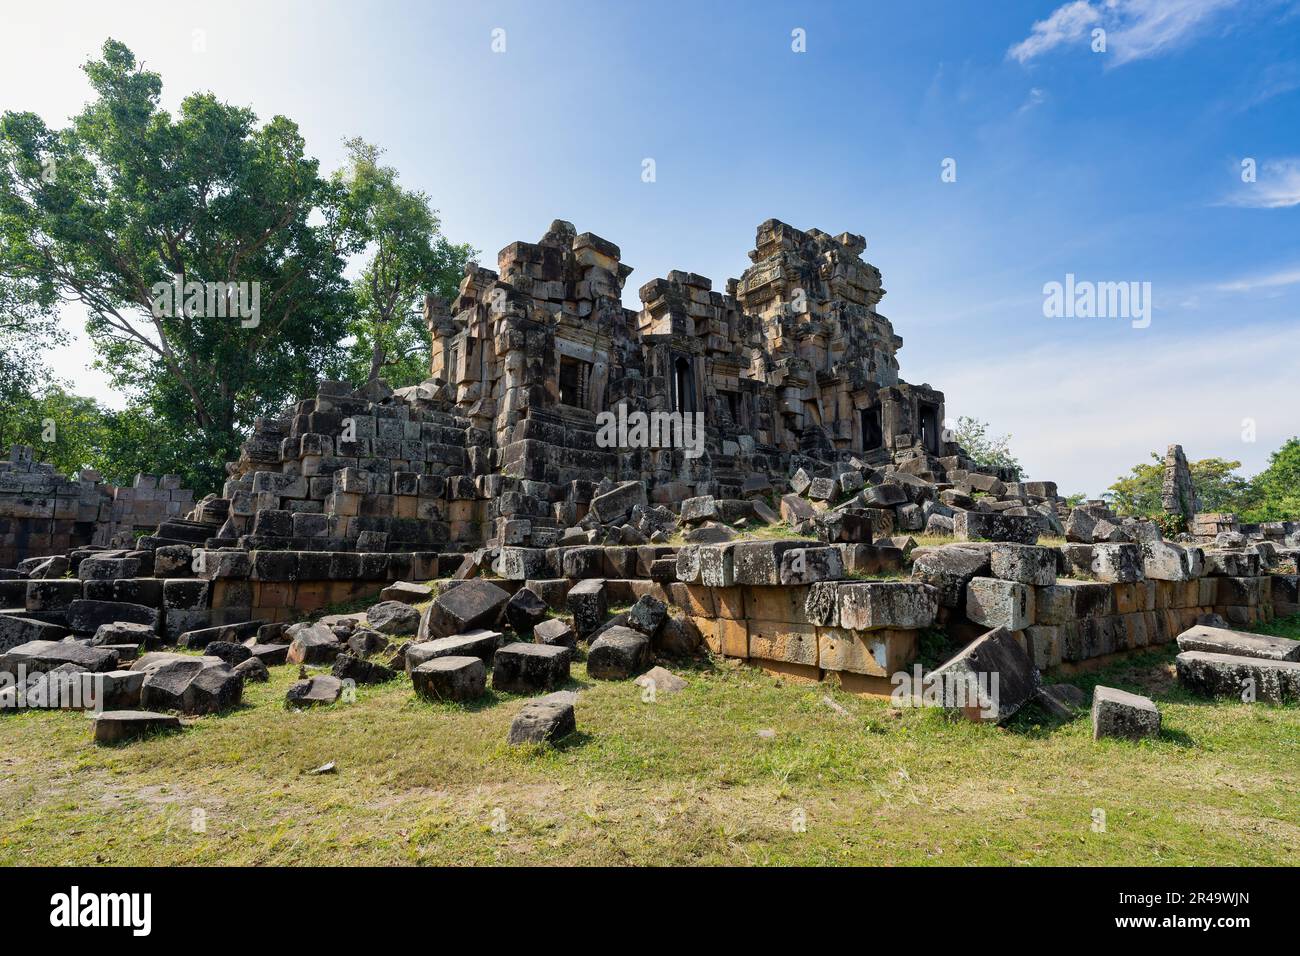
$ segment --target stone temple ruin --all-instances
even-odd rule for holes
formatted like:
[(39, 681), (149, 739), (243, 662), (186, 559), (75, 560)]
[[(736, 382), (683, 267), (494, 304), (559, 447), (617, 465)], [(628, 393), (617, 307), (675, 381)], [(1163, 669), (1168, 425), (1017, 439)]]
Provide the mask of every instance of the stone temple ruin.
[[(15, 569), (0, 573), (0, 670), (108, 674), (114, 706), (199, 713), (230, 706), (265, 664), (331, 664), (333, 675), (305, 676), (290, 697), (299, 706), (335, 698), (342, 680), (385, 680), (407, 670), (417, 693), (461, 698), (482, 692), (490, 666), (494, 686), (520, 694), (557, 690), (582, 644), (590, 677), (633, 678), (658, 658), (704, 653), (743, 659), (796, 680), (834, 680), (848, 690), (887, 695), (919, 655), (921, 634), (940, 630), (960, 650), (933, 675), (1000, 673), (1002, 701), (988, 713), (1002, 721), (1030, 698), (1055, 713), (1078, 703), (1040, 679), (1129, 651), (1186, 638), (1178, 667), (1188, 686), (1232, 694), (1247, 674), (1277, 700), (1300, 697), (1300, 645), (1229, 631), (1300, 611), (1296, 570), (1300, 524), (1239, 525), (1233, 515), (1201, 515), (1181, 448), (1170, 446), (1163, 502), (1189, 530), (1169, 541), (1153, 523), (1115, 516), (1101, 500), (1070, 507), (1052, 484), (977, 466), (944, 430), (944, 394), (899, 379), (900, 338), (877, 308), (885, 292), (860, 235), (802, 231), (772, 219), (759, 226), (749, 268), (718, 293), (707, 278), (678, 270), (641, 286), (639, 312), (621, 304), (629, 268), (616, 245), (557, 220), (538, 242), (507, 245), (493, 271), (471, 263), (454, 302), (425, 301), (432, 355), (429, 379), (409, 388), (322, 382), (315, 396), (255, 425), (219, 496), (209, 496), (183, 516), (171, 508), (136, 542), (100, 535), (48, 539), (45, 554), (13, 554)], [(606, 432), (609, 419), (703, 423), (698, 447)], [(572, 699), (552, 694), (531, 704), (520, 739), (573, 726)], [(1094, 701), (1094, 722), (1123, 732), (1152, 725), (1146, 706), (1113, 695)], [(322, 608), (384, 593), (368, 614), (311, 620)], [(129, 719), (104, 722), (107, 737), (128, 733)], [(87, 522), (95, 495), (79, 482)], [(159, 651), (172, 644), (205, 656)]]

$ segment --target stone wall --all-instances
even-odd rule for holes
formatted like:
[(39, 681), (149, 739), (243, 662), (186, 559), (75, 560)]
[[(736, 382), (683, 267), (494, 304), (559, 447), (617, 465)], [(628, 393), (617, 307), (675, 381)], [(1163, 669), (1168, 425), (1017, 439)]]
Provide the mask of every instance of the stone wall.
[(74, 477), (61, 475), (49, 464), (35, 461), (32, 446), (16, 445), (10, 450), (9, 461), (0, 462), (0, 568), (12, 568), (28, 558), (60, 554), (85, 546), (129, 546), (137, 533), (150, 531), (170, 516), (179, 516), (191, 510), (194, 493), (180, 487), (179, 477), (138, 475), (132, 487), (121, 488), (103, 483), (98, 472), (86, 469)]

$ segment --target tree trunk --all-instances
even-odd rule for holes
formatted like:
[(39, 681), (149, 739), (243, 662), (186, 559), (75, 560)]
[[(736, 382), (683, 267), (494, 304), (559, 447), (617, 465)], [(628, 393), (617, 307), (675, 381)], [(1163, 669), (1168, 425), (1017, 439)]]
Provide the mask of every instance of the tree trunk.
[(372, 353), (371, 365), (367, 382), (369, 383), (377, 380), (385, 358), (385, 351), (382, 344), (382, 336), (376, 332)]

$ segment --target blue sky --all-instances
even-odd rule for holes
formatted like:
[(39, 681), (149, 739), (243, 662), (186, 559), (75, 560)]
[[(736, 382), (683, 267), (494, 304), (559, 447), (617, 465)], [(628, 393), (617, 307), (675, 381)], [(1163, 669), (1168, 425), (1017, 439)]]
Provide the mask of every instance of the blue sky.
[[(1, 13), (0, 109), (32, 109), (61, 124), (89, 95), (77, 66), (111, 34), (162, 75), (169, 106), (196, 88), (297, 122), (326, 171), (340, 164), (343, 137), (357, 134), (382, 145), (407, 184), (432, 195), (448, 236), (482, 248), (486, 265), (513, 239), (536, 240), (555, 217), (615, 241), (633, 268), (625, 303), (635, 308), (639, 285), (676, 267), (706, 274), (720, 287), (746, 267), (756, 224), (772, 216), (804, 228), (862, 233), (889, 292), (880, 307), (903, 337), (902, 375), (946, 391), (950, 418), (970, 414), (1007, 433), (1031, 475), (1095, 494), (1152, 450), (1178, 440), (1193, 458), (1222, 455), (1254, 472), (1300, 425), (1300, 4), (1294, 0), (1122, 0), (974, 3), (532, 3), (43, 4)], [(1154, 310), (1148, 329), (1122, 319), (1047, 319), (1042, 286), (1069, 273), (1082, 280), (1151, 282)], [(114, 402), (82, 339), (51, 356), (60, 371), (87, 391)], [(1255, 160), (1257, 181), (1242, 183), (1241, 161)], [(956, 182), (941, 182), (941, 163), (956, 160)], [(644, 159), (655, 160), (655, 182), (641, 181)], [(795, 29), (805, 31), (806, 53), (791, 49)], [(1105, 30), (1106, 52), (1090, 49), (1097, 28)], [(504, 30), (505, 52), (491, 49), (496, 29)]]

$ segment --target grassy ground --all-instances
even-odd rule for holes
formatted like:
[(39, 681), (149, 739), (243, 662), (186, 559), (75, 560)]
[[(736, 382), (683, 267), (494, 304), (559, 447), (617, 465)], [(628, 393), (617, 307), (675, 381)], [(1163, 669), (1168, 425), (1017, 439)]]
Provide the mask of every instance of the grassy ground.
[[(0, 716), (0, 864), (866, 864), (1293, 864), (1300, 849), (1300, 708), (1206, 701), (1183, 694), (1170, 676), (1171, 648), (1072, 681), (1086, 687), (1102, 682), (1150, 694), (1161, 704), (1165, 729), (1160, 739), (1139, 744), (1091, 741), (1087, 715), (1057, 727), (1026, 708), (1007, 729), (954, 722), (933, 711), (906, 710), (722, 663), (678, 670), (691, 682), (686, 690), (645, 703), (637, 685), (589, 680), (581, 663), (574, 667), (579, 732), (554, 750), (510, 750), (502, 741), (523, 699), (497, 694), (470, 708), (419, 702), (405, 680), (359, 690), (355, 702), (297, 714), (279, 703), (297, 668), (275, 667), (270, 685), (249, 685), (244, 708), (225, 716), (196, 719), (184, 732), (114, 748), (94, 747), (85, 716), (64, 712)], [(1273, 629), (1300, 638), (1300, 619)], [(332, 760), (335, 774), (304, 773)], [(822, 700), (827, 694), (849, 713), (842, 716)]]

